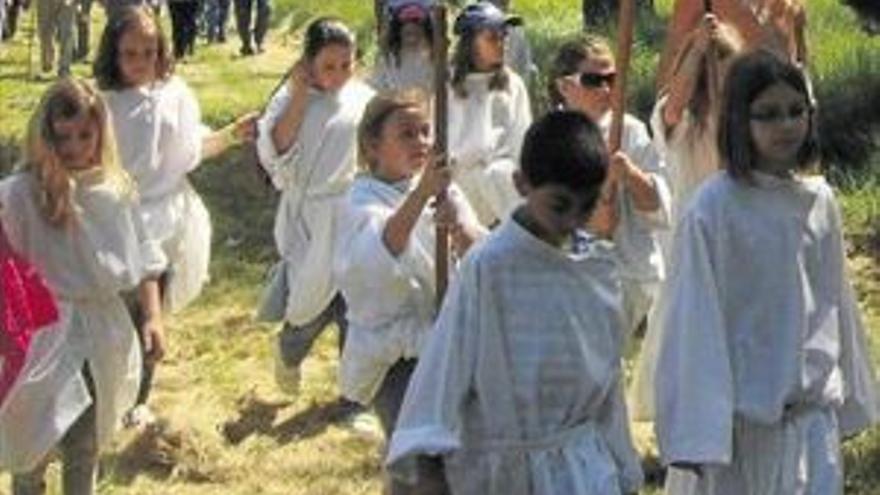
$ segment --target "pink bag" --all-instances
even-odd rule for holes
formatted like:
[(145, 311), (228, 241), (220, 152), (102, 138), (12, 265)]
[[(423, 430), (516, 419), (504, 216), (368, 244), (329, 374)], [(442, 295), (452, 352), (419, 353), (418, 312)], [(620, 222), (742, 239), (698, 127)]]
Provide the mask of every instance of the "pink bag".
[(24, 365), (33, 334), (41, 328), (58, 320), (58, 310), (52, 295), (40, 276), (32, 266), (12, 250), (5, 233), (0, 224), (0, 356), (3, 360), (0, 370), (0, 405), (2, 403)]

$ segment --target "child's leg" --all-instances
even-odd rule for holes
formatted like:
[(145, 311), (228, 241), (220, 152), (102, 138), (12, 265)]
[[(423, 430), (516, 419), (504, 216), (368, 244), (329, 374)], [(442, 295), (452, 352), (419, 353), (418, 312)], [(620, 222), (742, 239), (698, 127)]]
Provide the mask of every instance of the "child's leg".
[(333, 321), (339, 321), (340, 301), (343, 305), (342, 312), (344, 316), (344, 303), (341, 296), (337, 294), (328, 306), (313, 320), (301, 326), (295, 326), (285, 323), (278, 335), (278, 359), (276, 363), (276, 381), (281, 389), (288, 394), (297, 394), (300, 378), (300, 366), (313, 347), (315, 342), (329, 324)]
[(26, 473), (16, 473), (12, 475), (11, 491), (12, 495), (42, 495), (46, 493), (45, 473), (49, 463), (49, 456), (34, 469)]
[(55, 54), (54, 41), (55, 29), (58, 6), (56, 0), (37, 0), (37, 19), (41, 58), (41, 68), (43, 72), (47, 72), (51, 71), (54, 65)]
[(62, 473), (63, 494), (68, 495), (90, 495), (94, 493), (97, 470), (98, 454), (95, 407), (94, 402), (77, 420), (66, 433), (60, 444), (63, 464)]
[[(378, 393), (374, 399), (373, 406), (379, 419), (387, 442), (391, 438), (410, 379), (415, 369), (417, 359), (401, 359), (389, 370)], [(418, 459), (418, 483), (414, 485), (405, 484), (388, 476), (386, 481), (387, 491), (392, 495), (440, 495), (450, 493), (446, 484), (442, 463), (439, 459), (423, 457)]]

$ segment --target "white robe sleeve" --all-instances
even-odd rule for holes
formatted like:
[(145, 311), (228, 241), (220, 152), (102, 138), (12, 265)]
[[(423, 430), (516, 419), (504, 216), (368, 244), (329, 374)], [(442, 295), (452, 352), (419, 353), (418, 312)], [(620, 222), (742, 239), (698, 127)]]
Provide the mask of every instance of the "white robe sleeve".
[(478, 338), (480, 319), (476, 270), (469, 257), (450, 287), (438, 319), (420, 356), (418, 364), (408, 387), (395, 430), (390, 441), (386, 462), (392, 475), (412, 483), (417, 482), (417, 455), (442, 455), (459, 449), (461, 445), (462, 408), (473, 382), (476, 357), (478, 353)]
[(272, 132), (277, 122), (291, 103), (292, 97), (289, 93), (288, 86), (284, 85), (271, 99), (257, 125), (257, 135), (256, 146), (260, 163), (270, 177), (274, 186), (279, 190), (288, 189), (295, 179), (295, 172), (300, 156), (300, 143), (296, 140), (287, 151), (281, 152), (277, 150), (272, 139)]
[(642, 170), (648, 174), (654, 184), (658, 199), (659, 207), (653, 211), (644, 211), (633, 208), (638, 214), (636, 218), (645, 223), (646, 227), (653, 229), (666, 228), (670, 225), (672, 196), (668, 182), (667, 172), (663, 157), (658, 152), (643, 123), (630, 115), (625, 118), (630, 121), (626, 127), (626, 145), (624, 150), (632, 161)]
[(202, 123), (200, 106), (193, 90), (180, 79), (175, 78), (179, 83), (180, 98), (179, 103), (177, 128), (179, 134), (177, 138), (183, 141), (175, 148), (176, 152), (186, 156), (179, 156), (179, 163), (187, 165), (186, 172), (190, 172), (199, 166), (202, 160), (203, 138), (211, 131)]
[[(847, 276), (845, 261), (841, 259), (841, 297), (839, 305), (841, 351), (840, 362), (843, 375), (844, 389), (844, 402), (839, 411), (839, 422), (842, 435), (846, 437), (857, 433), (880, 421), (880, 401), (876, 379), (870, 364), (870, 358), (863, 325), (854, 290)], [(838, 241), (843, 254), (842, 222), (838, 205), (833, 200), (834, 227), (839, 237)]]
[(334, 273), (340, 283), (353, 298), (371, 301), (371, 313), (378, 315), (391, 315), (400, 313), (413, 291), (434, 290), (418, 287), (419, 280), (408, 267), (414, 264), (407, 262), (416, 255), (413, 251), (418, 249), (418, 243), (411, 236), (404, 251), (395, 257), (388, 249), (383, 240), (383, 232), (387, 221), (392, 211), (377, 211), (375, 207), (357, 212), (351, 212), (341, 217), (340, 225), (341, 233), (334, 261)]
[(679, 258), (672, 262), (677, 267), (668, 280), (666, 299), (660, 310), (662, 333), (655, 379), (656, 413), (655, 427), (662, 459), (667, 463), (681, 462), (725, 464), (731, 462), (734, 401), (733, 379), (718, 283), (711, 257), (711, 239), (701, 218), (694, 214), (684, 217), (677, 233), (674, 252)]

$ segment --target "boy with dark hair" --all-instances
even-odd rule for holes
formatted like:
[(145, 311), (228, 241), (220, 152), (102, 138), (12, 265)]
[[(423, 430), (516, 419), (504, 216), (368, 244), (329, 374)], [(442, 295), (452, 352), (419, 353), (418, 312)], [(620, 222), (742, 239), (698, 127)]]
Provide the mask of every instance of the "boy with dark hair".
[(643, 478), (632, 442), (622, 393), (620, 359), (624, 333), (621, 328), (619, 280), (611, 244), (590, 233), (587, 225), (599, 196), (609, 160), (600, 130), (586, 117), (574, 112), (552, 112), (535, 123), (526, 134), (516, 183), (526, 202), (465, 257), (412, 377), (390, 446), (387, 461), (393, 474), (409, 481), (417, 481), (416, 466), (427, 456), (441, 457), (452, 493), (499, 495), (571, 495), (636, 493)]

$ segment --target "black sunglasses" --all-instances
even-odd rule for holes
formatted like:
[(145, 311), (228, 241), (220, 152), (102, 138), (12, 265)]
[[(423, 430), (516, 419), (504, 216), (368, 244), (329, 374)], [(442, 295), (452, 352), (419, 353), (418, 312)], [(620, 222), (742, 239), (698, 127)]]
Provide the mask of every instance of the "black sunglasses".
[(609, 87), (613, 87), (617, 76), (616, 72), (611, 72), (603, 74), (586, 72), (569, 75), (568, 77), (578, 82), (582, 87), (597, 88), (601, 87), (603, 84), (607, 84)]

